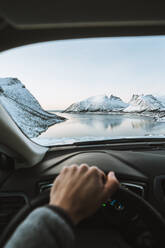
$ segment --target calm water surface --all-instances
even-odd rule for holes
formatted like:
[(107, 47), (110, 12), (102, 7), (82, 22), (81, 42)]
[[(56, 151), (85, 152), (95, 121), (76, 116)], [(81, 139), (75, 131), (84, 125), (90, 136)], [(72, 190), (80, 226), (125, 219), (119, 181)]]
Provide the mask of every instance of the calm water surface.
[(74, 138), (81, 139), (82, 137), (87, 139), (91, 139), (94, 137), (102, 138), (107, 137), (105, 138), (112, 137), (124, 137), (137, 136), (160, 135), (165, 135), (165, 122), (159, 122), (155, 121), (153, 117), (146, 117), (133, 115), (113, 114), (89, 114), (85, 113), (81, 114), (55, 113), (65, 117), (68, 119), (66, 121), (55, 125), (49, 128), (45, 133), (41, 134), (39, 138), (53, 139), (56, 140), (62, 139), (65, 140)]

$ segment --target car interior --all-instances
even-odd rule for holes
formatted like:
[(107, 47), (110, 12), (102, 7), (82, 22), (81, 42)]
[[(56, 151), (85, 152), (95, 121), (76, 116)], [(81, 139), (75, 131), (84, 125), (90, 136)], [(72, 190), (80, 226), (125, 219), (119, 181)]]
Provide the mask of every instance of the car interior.
[[(48, 203), (50, 188), (63, 167), (72, 165), (86, 163), (90, 166), (95, 165), (106, 173), (113, 170), (120, 182), (120, 188), (113, 197), (103, 204), (95, 214), (81, 222), (75, 229), (76, 239), (76, 247), (122, 247), (116, 245), (117, 240), (121, 239), (131, 247), (164, 247), (165, 219), (165, 139), (149, 137), (127, 139), (129, 138), (107, 140), (75, 142), (74, 144), (46, 147), (36, 144), (23, 134), (19, 128), (2, 106), (0, 106), (0, 221), (0, 232), (1, 238), (0, 247), (4, 246), (17, 227), (33, 209)], [(165, 35), (165, 27), (164, 4), (160, 1), (123, 1), (119, 0), (113, 1), (67, 1), (63, 0), (59, 1), (15, 1), (3, 0), (0, 4), (0, 52), (20, 46), (44, 41), (101, 37), (120, 37)]]

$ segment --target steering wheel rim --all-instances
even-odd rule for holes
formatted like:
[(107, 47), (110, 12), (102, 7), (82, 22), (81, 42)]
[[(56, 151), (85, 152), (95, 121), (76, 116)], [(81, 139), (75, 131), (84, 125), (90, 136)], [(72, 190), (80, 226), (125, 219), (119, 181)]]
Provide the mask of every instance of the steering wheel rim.
[[(135, 211), (139, 214), (140, 214), (146, 224), (147, 224), (148, 228), (156, 241), (156, 247), (159, 248), (163, 248), (164, 246), (165, 225), (165, 221), (161, 214), (149, 203), (141, 197), (128, 189), (123, 187), (124, 186), (120, 186), (118, 191), (115, 193), (114, 198), (117, 200), (122, 200), (127, 199), (129, 203), (133, 206)], [(11, 221), (4, 231), (1, 237), (0, 243), (0, 247), (3, 247), (10, 238), (19, 224), (27, 217), (30, 212), (37, 208), (47, 204), (49, 201), (49, 191), (47, 191), (43, 193), (38, 197), (33, 200), (19, 211), (19, 212)]]
[(156, 242), (157, 243), (153, 246), (159, 248), (163, 248), (165, 244), (164, 242), (165, 228), (165, 220), (163, 216), (148, 202), (140, 196), (136, 194), (127, 188), (120, 186), (120, 188), (117, 192), (114, 197), (115, 199), (121, 201), (125, 199), (127, 199), (128, 203), (129, 203), (130, 207), (134, 208), (134, 211), (138, 213), (143, 219), (144, 222), (147, 226), (153, 237)]

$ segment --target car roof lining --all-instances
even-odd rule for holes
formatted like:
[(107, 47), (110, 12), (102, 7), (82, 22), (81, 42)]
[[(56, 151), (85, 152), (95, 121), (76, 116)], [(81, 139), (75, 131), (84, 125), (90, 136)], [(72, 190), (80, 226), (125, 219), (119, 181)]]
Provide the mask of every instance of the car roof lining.
[(91, 1), (87, 0), (81, 1), (72, 0), (68, 1), (64, 0), (57, 1), (51, 0), (43, 1), (35, 0), (23, 1), (17, 0), (13, 1), (7, 0), (2, 0), (0, 3), (0, 36), (2, 37), (0, 41), (0, 51), (2, 51), (23, 45), (44, 41), (70, 39), (79, 38), (102, 37), (138, 36), (157, 35), (165, 35), (165, 26), (164, 3), (161, 1), (147, 1), (137, 0), (139, 1), (121, 0), (109, 1), (105, 0), (99, 1)]
[(136, 1), (128, 0), (114, 0), (116, 1), (104, 0), (100, 1), (86, 0), (81, 1), (73, 0), (65, 1), (67, 0), (49, 0), (45, 1), (35, 0), (36, 1), (28, 0), (30, 1), (18, 0), (13, 1), (7, 0), (1, 0), (0, 7), (0, 12), (4, 18), (14, 25), (20, 27), (31, 27), (37, 24), (45, 24), (72, 23), (95, 22), (101, 22), (128, 21), (128, 22), (135, 21), (150, 21), (152, 20), (157, 21), (164, 20), (164, 5), (162, 1), (148, 1), (140, 0)]

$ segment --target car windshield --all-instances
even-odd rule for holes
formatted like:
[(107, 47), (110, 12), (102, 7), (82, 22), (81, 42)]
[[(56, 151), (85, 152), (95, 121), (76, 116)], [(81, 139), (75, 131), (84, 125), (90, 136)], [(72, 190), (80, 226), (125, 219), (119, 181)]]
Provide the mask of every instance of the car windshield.
[(136, 137), (164, 137), (165, 133), (165, 36), (155, 36), (156, 37), (99, 38), (56, 41), (35, 44), (9, 50), (0, 54), (0, 103), (8, 112), (24, 134), (37, 143), (50, 146), (57, 145), (70, 144), (75, 142)]

